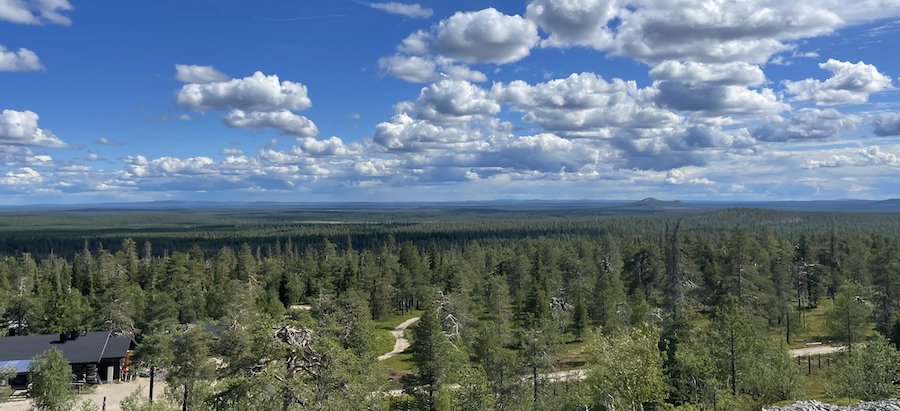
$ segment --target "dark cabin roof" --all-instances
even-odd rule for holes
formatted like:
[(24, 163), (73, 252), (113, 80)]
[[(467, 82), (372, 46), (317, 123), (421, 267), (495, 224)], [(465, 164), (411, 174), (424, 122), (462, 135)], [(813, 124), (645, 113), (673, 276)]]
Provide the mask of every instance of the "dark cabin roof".
[(103, 359), (125, 358), (127, 355), (127, 351), (135, 349), (137, 343), (130, 337), (110, 337), (106, 346), (106, 348), (102, 355)]
[[(110, 338), (110, 332), (89, 332), (80, 335), (76, 340), (68, 340), (63, 343), (59, 342), (59, 335), (37, 335), (0, 338), (0, 362), (30, 360), (35, 356), (43, 353), (53, 348), (57, 348), (61, 350), (64, 356), (71, 364), (86, 363), (98, 363), (103, 358), (121, 358), (116, 356), (120, 351), (125, 358), (125, 353), (122, 349), (126, 342), (134, 342), (129, 338)], [(109, 342), (114, 340), (115, 350), (106, 355), (107, 346)]]

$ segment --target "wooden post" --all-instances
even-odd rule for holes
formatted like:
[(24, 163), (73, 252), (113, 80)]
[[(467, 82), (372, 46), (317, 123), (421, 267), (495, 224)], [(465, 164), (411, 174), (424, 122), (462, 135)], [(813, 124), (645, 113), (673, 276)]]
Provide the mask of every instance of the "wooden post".
[(155, 374), (155, 367), (151, 366), (150, 373), (149, 394), (149, 402), (152, 403), (153, 401), (154, 386)]

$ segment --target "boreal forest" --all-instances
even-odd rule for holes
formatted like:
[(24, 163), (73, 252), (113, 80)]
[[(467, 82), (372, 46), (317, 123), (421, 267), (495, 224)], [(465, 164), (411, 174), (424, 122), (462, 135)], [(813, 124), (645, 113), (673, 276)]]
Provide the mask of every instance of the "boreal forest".
[(135, 394), (121, 408), (131, 410), (749, 410), (806, 399), (840, 403), (896, 397), (900, 390), (900, 251), (900, 218), (897, 214), (788, 212), (732, 208), (702, 212), (607, 214), (565, 209), (554, 213), (467, 211), (229, 212), (149, 212), (7, 213), (0, 217), (0, 334), (14, 336), (100, 330), (134, 338), (138, 345), (129, 361), (144, 383), (149, 369), (157, 376), (154, 402)]

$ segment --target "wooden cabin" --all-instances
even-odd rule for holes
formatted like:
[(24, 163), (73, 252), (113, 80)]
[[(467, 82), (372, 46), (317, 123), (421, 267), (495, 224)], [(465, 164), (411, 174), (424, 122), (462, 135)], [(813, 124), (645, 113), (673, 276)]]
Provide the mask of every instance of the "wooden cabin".
[(107, 332), (72, 332), (50, 335), (37, 335), (6, 337), (0, 337), (0, 367), (11, 365), (17, 368), (18, 374), (17, 379), (23, 380), (27, 379), (28, 367), (34, 357), (54, 348), (59, 349), (72, 366), (75, 382), (87, 385), (106, 383), (124, 379), (129, 355), (137, 345), (131, 337), (116, 337)]

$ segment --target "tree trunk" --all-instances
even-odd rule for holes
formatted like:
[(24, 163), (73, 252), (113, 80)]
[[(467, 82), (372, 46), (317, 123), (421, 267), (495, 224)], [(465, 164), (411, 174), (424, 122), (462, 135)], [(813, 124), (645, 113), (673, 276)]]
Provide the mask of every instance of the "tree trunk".
[(429, 389), (429, 398), (428, 403), (429, 407), (429, 411), (434, 411), (434, 386), (430, 384)]
[(734, 332), (733, 327), (730, 331), (730, 343), (731, 375), (732, 377), (731, 386), (734, 397), (737, 395), (736, 390), (736, 364), (735, 357), (734, 336)]
[(847, 312), (847, 321), (848, 343), (848, 349), (851, 354), (852, 352), (852, 338), (851, 317), (851, 309), (852, 308), (848, 307)]
[(790, 312), (790, 308), (786, 308), (786, 324), (787, 328), (786, 335), (786, 340), (787, 344), (791, 343), (790, 337), (791, 331), (791, 325), (790, 320), (791, 316)]
[[(283, 411), (288, 411), (290, 405), (291, 399), (291, 393), (289, 388), (285, 387), (283, 395), (283, 405), (282, 407)], [(292, 366), (292, 361), (286, 359), (286, 375), (289, 381), (293, 379)]]

